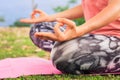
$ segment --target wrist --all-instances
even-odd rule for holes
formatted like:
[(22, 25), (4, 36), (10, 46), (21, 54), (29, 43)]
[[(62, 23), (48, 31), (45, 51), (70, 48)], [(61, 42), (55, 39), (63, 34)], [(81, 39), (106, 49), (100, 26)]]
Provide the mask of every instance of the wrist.
[(46, 22), (50, 22), (49, 16), (47, 15), (44, 20)]
[(46, 19), (47, 22), (51, 22), (56, 20), (51, 16), (47, 16)]
[(76, 29), (76, 36), (79, 37), (83, 36), (85, 34), (85, 30), (81, 27), (83, 26), (77, 26)]

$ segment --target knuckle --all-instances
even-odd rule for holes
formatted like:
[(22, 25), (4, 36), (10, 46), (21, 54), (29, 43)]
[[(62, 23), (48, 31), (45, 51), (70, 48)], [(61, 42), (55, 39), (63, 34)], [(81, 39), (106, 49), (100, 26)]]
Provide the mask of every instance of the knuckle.
[(58, 41), (62, 42), (66, 40), (66, 38), (65, 37), (61, 37), (57, 39), (59, 40)]
[(74, 22), (72, 22), (73, 26), (75, 26), (77, 24)]
[(63, 40), (62, 39), (58, 39), (59, 42), (63, 42)]

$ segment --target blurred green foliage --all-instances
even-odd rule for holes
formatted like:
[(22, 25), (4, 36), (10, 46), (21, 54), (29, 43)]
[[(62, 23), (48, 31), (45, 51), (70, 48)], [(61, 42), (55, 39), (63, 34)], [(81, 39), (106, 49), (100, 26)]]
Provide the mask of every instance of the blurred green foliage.
[(30, 24), (19, 22), (21, 21), (17, 20), (13, 23), (14, 24), (9, 26), (11, 27), (30, 27)]
[(0, 16), (0, 22), (4, 22), (5, 20), (3, 16)]
[(58, 6), (55, 8), (52, 9), (56, 12), (59, 12), (69, 9), (69, 5), (65, 5), (67, 6)]
[[(52, 9), (56, 12), (59, 12), (69, 9), (71, 5), (75, 4), (78, 0), (69, 0), (67, 4), (68, 5), (62, 6), (58, 6)], [(77, 26), (82, 24), (86, 21), (85, 20), (84, 18), (77, 18), (79, 19), (75, 19), (74, 22), (75, 22)]]
[(77, 2), (79, 0), (69, 0), (69, 3), (73, 3), (72, 4)]

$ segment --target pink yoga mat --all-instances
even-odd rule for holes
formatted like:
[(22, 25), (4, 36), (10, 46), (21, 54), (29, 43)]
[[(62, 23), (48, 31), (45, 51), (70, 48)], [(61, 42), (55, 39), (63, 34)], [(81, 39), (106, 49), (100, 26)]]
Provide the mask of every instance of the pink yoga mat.
[(38, 58), (22, 57), (20, 58), (9, 58), (1, 60), (0, 61), (0, 78), (15, 78), (20, 76), (35, 75), (43, 75), (58, 74), (63, 74), (53, 66), (51, 61), (45, 59), (39, 58)]

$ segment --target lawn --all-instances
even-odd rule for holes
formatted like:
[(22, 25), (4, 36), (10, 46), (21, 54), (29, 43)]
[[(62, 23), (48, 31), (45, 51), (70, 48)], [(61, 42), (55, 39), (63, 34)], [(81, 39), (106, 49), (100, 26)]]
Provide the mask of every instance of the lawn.
[[(29, 37), (29, 31), (30, 29), (25, 27), (19, 28), (13, 27), (11, 28), (0, 28), (0, 59), (10, 58), (19, 57), (40, 57), (44, 58), (49, 59), (49, 53), (46, 52), (36, 47), (31, 41)], [(69, 75), (65, 74), (63, 75), (54, 75), (44, 76), (40, 75), (32, 76), (24, 76), (17, 78), (13, 78), (3, 79), (6, 80), (120, 80), (120, 76), (118, 75), (109, 75), (103, 76), (97, 75), (99, 76), (85, 75)]]

